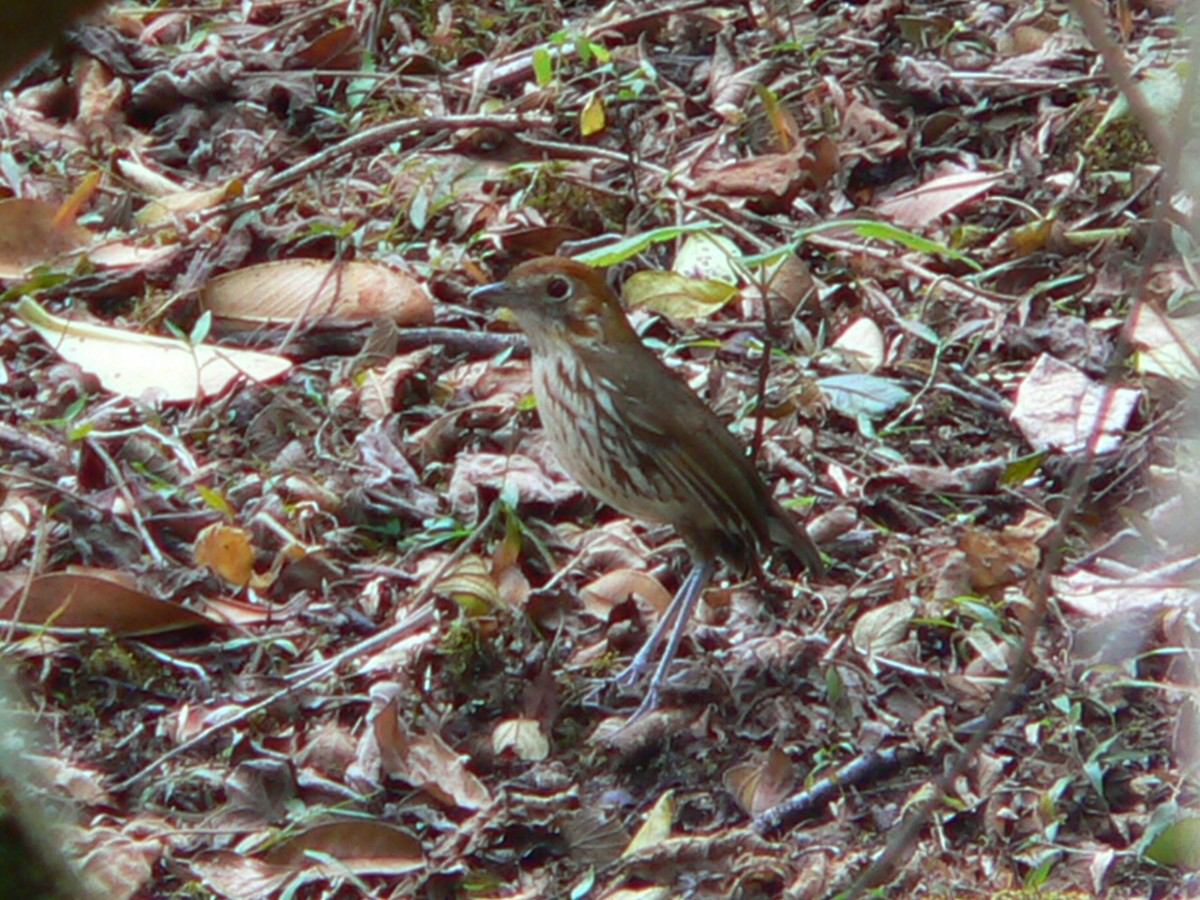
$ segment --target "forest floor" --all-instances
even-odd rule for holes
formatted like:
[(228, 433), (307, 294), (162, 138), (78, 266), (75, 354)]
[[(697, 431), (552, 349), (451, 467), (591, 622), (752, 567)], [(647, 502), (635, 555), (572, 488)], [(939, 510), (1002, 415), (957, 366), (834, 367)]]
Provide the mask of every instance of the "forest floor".
[[(1183, 896), (1200, 861), (1193, 764), (1200, 726), (1192, 698), (1195, 453), (1187, 398), (1199, 375), (1188, 167), (1186, 53), (1169, 1), (1066, 5), (989, 2), (670, 2), (226, 0), (206, 4), (116, 2), (23, 71), (0, 100), (0, 409), (0, 592), (8, 657), (37, 726), (7, 765), (8, 793), (54, 810), (55, 833), (103, 897), (811, 898), (875, 890), (894, 897)], [(612, 683), (686, 574), (687, 555), (673, 531), (625, 517), (591, 499), (558, 465), (538, 425), (524, 340), (507, 317), (470, 307), (466, 294), (524, 259), (557, 252), (607, 266), (640, 335), (730, 423), (785, 506), (806, 522), (830, 566), (821, 579), (769, 565), (766, 579), (741, 583), (725, 574), (705, 595), (656, 711), (626, 725), (641, 696)]]

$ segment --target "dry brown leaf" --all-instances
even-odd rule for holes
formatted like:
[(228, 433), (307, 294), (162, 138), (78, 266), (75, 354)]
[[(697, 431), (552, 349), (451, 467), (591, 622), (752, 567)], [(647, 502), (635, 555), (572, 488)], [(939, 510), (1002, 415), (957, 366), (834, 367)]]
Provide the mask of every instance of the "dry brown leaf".
[(363, 52), (359, 30), (350, 24), (332, 28), (316, 37), (312, 42), (297, 53), (297, 60), (305, 64), (305, 68), (352, 70), (361, 68)]
[(197, 537), (193, 547), (193, 557), (196, 564), (206, 566), (224, 580), (238, 587), (243, 587), (250, 583), (254, 575), (254, 565), (257, 555), (250, 533), (246, 530), (217, 522), (203, 529)]
[(31, 268), (49, 263), (88, 246), (94, 241), (94, 235), (90, 230), (69, 220), (61, 220), (59, 206), (44, 201), (25, 199), (0, 200), (0, 278), (22, 278)]
[[(264, 861), (271, 865), (295, 870), (325, 867), (332, 876), (343, 868), (360, 875), (397, 875), (420, 870), (425, 866), (424, 854), (419, 842), (402, 830), (379, 822), (360, 819), (349, 819), (315, 826), (277, 845), (264, 855)], [(319, 854), (337, 859), (338, 866), (330, 867), (312, 855)]]
[(16, 621), (26, 626), (77, 629), (102, 628), (120, 635), (143, 635), (195, 627), (210, 627), (216, 623), (207, 617), (177, 604), (157, 599), (127, 583), (128, 579), (120, 573), (107, 570), (81, 569), (76, 571), (36, 576), (30, 584), (27, 596), (10, 584), (0, 611), (0, 618)]
[(1081, 569), (1067, 576), (1056, 576), (1053, 581), (1056, 599), (1072, 613), (1095, 618), (1116, 617), (1129, 617), (1143, 610), (1154, 611), (1178, 607), (1185, 608), (1195, 603), (1196, 589), (1189, 572), (1197, 563), (1195, 557), (1139, 570), (1117, 568), (1110, 565), (1098, 565), (1098, 571)]
[(455, 460), (446, 496), (456, 514), (473, 515), (478, 505), (478, 491), (480, 487), (494, 489), (502, 495), (513, 497), (517, 505), (540, 504), (555, 506), (566, 503), (581, 496), (582, 490), (576, 483), (554, 473), (549, 473), (536, 461), (520, 454), (462, 453)]
[(780, 206), (786, 206), (799, 192), (807, 174), (801, 168), (802, 151), (794, 151), (787, 154), (766, 154), (747, 160), (725, 165), (706, 171), (696, 179), (695, 188), (698, 193), (710, 193), (724, 196), (747, 197), (773, 201)]
[(151, 881), (156, 864), (160, 861), (167, 844), (162, 835), (135, 836), (114, 828), (94, 823), (81, 834), (81, 839), (74, 849), (82, 863), (81, 867), (88, 880), (106, 900), (122, 900), (142, 895), (142, 889)]
[(910, 228), (926, 227), (937, 222), (943, 216), (988, 191), (1004, 177), (1002, 173), (988, 173), (976, 171), (958, 171), (936, 177), (917, 187), (890, 198), (879, 204), (877, 208), (878, 213), (901, 227)]
[(384, 775), (398, 778), (426, 791), (440, 802), (466, 809), (480, 809), (491, 803), (491, 794), (481, 780), (466, 768), (467, 757), (456, 752), (435, 734), (412, 735), (397, 713), (397, 701), (393, 698), (373, 720), (372, 730), (378, 744), (380, 766)]
[(260, 264), (227, 273), (211, 280), (201, 292), (201, 304), (216, 317), (251, 324), (285, 324), (298, 321), (352, 323), (389, 319), (403, 325), (430, 322), (433, 316), (432, 302), (427, 292), (413, 276), (382, 264), (368, 261), (355, 261), (339, 264), (313, 259), (298, 259)]
[(243, 897), (272, 897), (287, 882), (295, 878), (293, 869), (276, 866), (239, 852), (216, 851), (198, 853), (190, 862), (190, 867), (207, 889), (224, 898)]
[(732, 766), (723, 779), (726, 788), (733, 794), (739, 805), (748, 815), (755, 816), (779, 804), (791, 791), (795, 784), (797, 775), (795, 767), (788, 755), (777, 748), (772, 748), (757, 761)]
[(626, 568), (621, 568), (606, 573), (580, 589), (580, 598), (588, 611), (601, 618), (607, 618), (613, 608), (633, 597), (643, 600), (651, 606), (660, 616), (664, 614), (673, 597), (657, 579), (643, 571)]
[[(959, 543), (959, 548), (965, 555), (969, 565), (971, 587), (976, 592), (995, 595), (997, 590), (1022, 581), (1036, 569), (1041, 557), (1038, 541), (1044, 534), (1044, 528), (1014, 527), (998, 531), (980, 528), (968, 528)], [(1044, 515), (1039, 517), (1043, 525), (1047, 519)]]

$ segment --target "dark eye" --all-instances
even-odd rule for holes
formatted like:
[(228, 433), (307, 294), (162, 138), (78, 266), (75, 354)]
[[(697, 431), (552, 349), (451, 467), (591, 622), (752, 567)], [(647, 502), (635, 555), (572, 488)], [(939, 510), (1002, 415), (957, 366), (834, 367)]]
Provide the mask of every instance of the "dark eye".
[(566, 278), (559, 276), (554, 276), (547, 281), (546, 288), (547, 294), (554, 299), (564, 299), (570, 294), (571, 290), (570, 282)]

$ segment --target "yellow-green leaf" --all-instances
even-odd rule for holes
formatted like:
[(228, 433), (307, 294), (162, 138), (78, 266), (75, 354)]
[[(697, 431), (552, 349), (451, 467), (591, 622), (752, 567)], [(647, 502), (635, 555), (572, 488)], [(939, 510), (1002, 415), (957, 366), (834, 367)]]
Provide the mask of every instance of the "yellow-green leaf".
[(587, 137), (600, 132), (606, 127), (606, 114), (603, 101), (598, 93), (593, 93), (586, 102), (580, 114), (580, 130), (582, 136)]
[(674, 272), (647, 271), (634, 274), (626, 282), (623, 291), (623, 300), (628, 307), (644, 307), (676, 319), (702, 318), (712, 315), (738, 293), (737, 287), (727, 283), (711, 279), (692, 279)]

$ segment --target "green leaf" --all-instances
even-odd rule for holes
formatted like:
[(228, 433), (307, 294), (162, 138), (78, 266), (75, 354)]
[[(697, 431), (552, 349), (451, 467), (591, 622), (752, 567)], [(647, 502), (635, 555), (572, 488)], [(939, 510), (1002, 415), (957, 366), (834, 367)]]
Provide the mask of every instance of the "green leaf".
[(1036, 473), (1049, 454), (1045, 451), (1031, 454), (1013, 460), (1008, 463), (1002, 478), (1002, 484), (1009, 486), (1022, 484)]
[(196, 485), (197, 491), (206, 504), (211, 508), (225, 516), (232, 518), (234, 511), (222, 493), (202, 485)]
[(596, 879), (596, 875), (594, 867), (589, 867), (582, 878), (572, 889), (570, 893), (570, 900), (585, 900), (591, 893), (595, 886)]
[(586, 67), (590, 67), (593, 56), (591, 48), (591, 44), (586, 37), (580, 36), (576, 36), (574, 40), (575, 50), (582, 64)]
[(1145, 850), (1145, 857), (1163, 865), (1193, 870), (1200, 869), (1200, 818), (1186, 818), (1164, 829)]
[(964, 263), (979, 271), (983, 268), (968, 256), (940, 243), (929, 240), (913, 233), (884, 222), (863, 222), (855, 225), (855, 232), (862, 237), (895, 242), (915, 251), (944, 256)]
[(701, 222), (688, 225), (662, 227), (625, 238), (614, 243), (579, 255), (575, 259), (590, 265), (604, 267), (619, 263), (631, 258), (654, 244), (674, 240), (683, 235), (717, 228), (716, 222)]
[(213, 317), (210, 310), (205, 310), (197, 320), (194, 325), (188, 337), (189, 341), (194, 344), (203, 344), (210, 334), (213, 322)]
[(850, 230), (864, 238), (895, 242), (915, 251), (943, 256), (963, 263), (976, 271), (982, 271), (982, 267), (970, 257), (947, 246), (920, 236), (885, 222), (862, 220), (834, 220), (800, 230), (792, 243), (763, 253), (743, 257), (741, 262), (749, 268), (774, 263), (787, 254), (795, 252), (810, 235), (828, 231), (841, 231)]
[(541, 46), (535, 49), (533, 53), (533, 63), (536, 82), (539, 87), (547, 87), (554, 81), (553, 64), (553, 58), (547, 47)]

